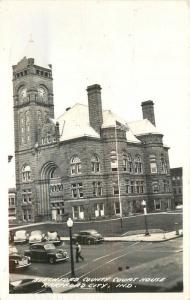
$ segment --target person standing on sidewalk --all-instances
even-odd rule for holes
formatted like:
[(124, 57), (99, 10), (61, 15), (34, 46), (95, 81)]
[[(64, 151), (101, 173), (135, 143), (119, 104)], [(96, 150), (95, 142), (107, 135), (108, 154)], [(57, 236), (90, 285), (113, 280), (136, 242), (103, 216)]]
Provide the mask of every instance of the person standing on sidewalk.
[(76, 244), (76, 261), (78, 264), (79, 261), (79, 257), (83, 262), (84, 260), (84, 258), (81, 254), (81, 246), (77, 241)]

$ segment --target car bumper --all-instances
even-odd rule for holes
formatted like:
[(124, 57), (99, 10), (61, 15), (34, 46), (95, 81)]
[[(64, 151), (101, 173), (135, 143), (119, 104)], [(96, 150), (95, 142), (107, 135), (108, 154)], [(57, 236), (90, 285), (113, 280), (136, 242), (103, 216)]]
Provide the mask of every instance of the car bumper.
[(25, 239), (22, 240), (14, 240), (15, 245), (17, 243), (24, 243), (28, 241)]
[(57, 258), (56, 257), (56, 262), (63, 261), (65, 261), (69, 259), (69, 256), (65, 256), (67, 257)]
[(17, 265), (16, 268), (16, 270), (19, 270), (24, 269), (30, 266), (31, 265), (30, 261), (29, 263)]

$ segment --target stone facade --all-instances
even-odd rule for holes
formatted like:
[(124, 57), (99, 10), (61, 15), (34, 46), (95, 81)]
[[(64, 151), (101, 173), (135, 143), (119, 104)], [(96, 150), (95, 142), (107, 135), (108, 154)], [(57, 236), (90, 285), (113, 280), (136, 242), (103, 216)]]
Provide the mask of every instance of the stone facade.
[(177, 167), (179, 168), (171, 168), (170, 170), (172, 181), (172, 185), (174, 197), (175, 204), (176, 206), (182, 204), (183, 204), (183, 176), (182, 167)]
[[(130, 130), (130, 124), (125, 125), (117, 119), (110, 126), (108, 115), (113, 116), (110, 111), (102, 112), (101, 87), (96, 84), (88, 87), (88, 107), (80, 105), (68, 109), (58, 121), (54, 120), (53, 90), (52, 71), (51, 66), (47, 67), (36, 66), (34, 59), (25, 57), (17, 65), (13, 66), (13, 90), (14, 112), (15, 148), (17, 204), (17, 219), (21, 222), (32, 222), (44, 220), (62, 220), (70, 216), (74, 219), (82, 219), (86, 220), (101, 218), (120, 217), (143, 212), (142, 200), (146, 200), (148, 212), (161, 211), (174, 208), (168, 153), (168, 147), (164, 146), (162, 141), (163, 135), (155, 131), (136, 133), (131, 140), (128, 134), (133, 134)], [(145, 124), (154, 129), (155, 122), (153, 105), (152, 101), (142, 102), (143, 109), (147, 107), (143, 113)], [(83, 126), (86, 112), (88, 115), (87, 127)], [(76, 110), (76, 118), (72, 117)], [(68, 129), (68, 137), (65, 136)], [(74, 130), (69, 130), (73, 126)]]

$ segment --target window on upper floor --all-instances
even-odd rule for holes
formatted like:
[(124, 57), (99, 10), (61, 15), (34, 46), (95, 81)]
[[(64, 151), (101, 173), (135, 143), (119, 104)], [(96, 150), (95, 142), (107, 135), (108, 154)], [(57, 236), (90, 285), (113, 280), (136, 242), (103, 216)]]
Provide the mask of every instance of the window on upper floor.
[(99, 172), (100, 172), (100, 161), (98, 156), (97, 155), (93, 155), (91, 159), (91, 168), (92, 172), (96, 173)]
[(166, 174), (167, 172), (167, 163), (165, 159), (163, 154), (161, 154), (161, 172)]
[(117, 171), (118, 169), (118, 163), (117, 154), (115, 150), (112, 150), (110, 154), (111, 163), (111, 167), (112, 171)]
[(127, 167), (128, 164), (127, 155), (124, 151), (123, 153), (123, 171), (127, 171), (128, 168)]
[(152, 192), (154, 193), (158, 193), (159, 191), (159, 185), (158, 181), (154, 181), (153, 183), (152, 181)]
[(31, 169), (29, 165), (25, 165), (22, 169), (22, 181), (25, 182), (32, 180), (31, 179)]
[(126, 193), (129, 194), (130, 192), (130, 181), (127, 179), (125, 182), (126, 186), (125, 184), (126, 189)]
[(150, 164), (150, 170), (152, 174), (157, 173), (157, 167), (156, 156), (155, 155), (151, 155), (149, 156)]
[(128, 167), (127, 171), (130, 173), (134, 172), (133, 171), (133, 167), (132, 158), (130, 154), (128, 154), (127, 157), (127, 169)]
[(81, 172), (81, 162), (78, 156), (73, 156), (71, 159), (70, 163), (71, 171), (71, 175), (73, 175), (80, 174)]
[(73, 198), (83, 198), (83, 187), (82, 182), (78, 183), (75, 183), (71, 184), (72, 199)]
[(115, 182), (113, 182), (113, 195), (119, 195), (119, 186), (117, 181)]
[(96, 181), (98, 182), (94, 182), (92, 183), (93, 191), (93, 196), (97, 197), (102, 195), (102, 182)]
[(163, 180), (163, 186), (164, 192), (169, 192), (170, 190), (169, 180)]
[(140, 155), (136, 155), (135, 157), (134, 164), (135, 173), (137, 174), (141, 174), (142, 172), (142, 160)]

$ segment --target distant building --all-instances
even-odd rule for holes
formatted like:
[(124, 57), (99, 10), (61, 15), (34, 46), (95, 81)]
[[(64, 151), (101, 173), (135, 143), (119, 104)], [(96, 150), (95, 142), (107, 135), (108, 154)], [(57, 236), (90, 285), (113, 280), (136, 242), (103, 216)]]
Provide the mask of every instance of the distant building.
[(142, 102), (143, 120), (128, 123), (109, 110), (102, 111), (101, 89), (100, 85), (96, 84), (87, 87), (88, 101), (88, 106), (78, 103), (68, 109), (55, 121), (54, 116), (53, 82), (51, 65), (40, 65), (31, 57), (25, 57), (13, 67), (13, 89), (16, 175), (17, 207), (17, 218), (22, 222), (33, 222), (41, 220), (60, 220), (69, 215), (75, 220), (84, 220), (106, 218), (117, 216), (125, 216), (135, 213), (143, 212), (142, 200), (146, 200), (148, 212), (164, 211), (175, 207), (171, 183), (168, 147), (163, 144), (163, 134), (158, 131), (155, 125), (154, 104), (151, 100)]
[(8, 193), (8, 214), (9, 220), (10, 222), (16, 220), (16, 188), (9, 188)]
[(183, 180), (182, 167), (177, 167), (179, 168), (171, 168), (170, 171), (171, 176), (172, 180), (172, 184), (174, 197), (175, 205), (182, 204), (183, 202)]

